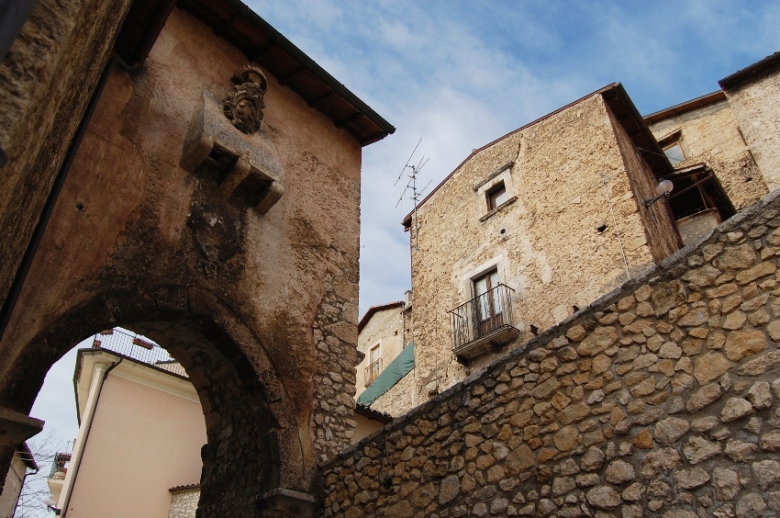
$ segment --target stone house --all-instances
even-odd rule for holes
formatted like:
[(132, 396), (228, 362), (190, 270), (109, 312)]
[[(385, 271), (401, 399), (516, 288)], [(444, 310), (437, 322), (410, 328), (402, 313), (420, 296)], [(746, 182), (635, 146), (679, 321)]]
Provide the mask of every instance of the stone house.
[(407, 300), (394, 302), (370, 307), (358, 323), (358, 352), (362, 357), (357, 369), (357, 384), (355, 398), (358, 404), (369, 406), (374, 410), (397, 416), (414, 407), (412, 378), (408, 374), (414, 366), (411, 294), (407, 291)]
[[(621, 84), (607, 86), (475, 150), (403, 220), (411, 241), (415, 362), (415, 370), (396, 387), (414, 387), (408, 400), (417, 404), (465, 378), (473, 369), (485, 366), (496, 357), (520, 345), (657, 264), (661, 260), (756, 201), (774, 187), (772, 158), (778, 134), (779, 55), (775, 54), (721, 81), (722, 90), (641, 118)], [(657, 184), (666, 177), (676, 186), (668, 200), (653, 201)], [(764, 132), (758, 131), (753, 119), (762, 121)]]

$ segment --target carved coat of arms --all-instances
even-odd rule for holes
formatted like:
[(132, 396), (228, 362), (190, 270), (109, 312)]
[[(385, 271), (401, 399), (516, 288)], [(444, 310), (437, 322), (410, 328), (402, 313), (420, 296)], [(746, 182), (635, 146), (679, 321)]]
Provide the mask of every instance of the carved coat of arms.
[(237, 129), (247, 134), (252, 134), (258, 130), (263, 117), (264, 99), (268, 84), (266, 77), (259, 68), (252, 66), (245, 66), (236, 71), (231, 78), (233, 89), (227, 93), (223, 101), (224, 114)]

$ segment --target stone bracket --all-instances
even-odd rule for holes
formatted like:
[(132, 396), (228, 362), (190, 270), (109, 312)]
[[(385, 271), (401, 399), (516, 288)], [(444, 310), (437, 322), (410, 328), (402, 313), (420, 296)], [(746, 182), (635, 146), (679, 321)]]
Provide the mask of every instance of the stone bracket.
[(39, 432), (43, 429), (44, 421), (31, 417), (26, 414), (9, 409), (0, 407), (0, 446), (15, 447), (22, 443)]
[(256, 500), (258, 508), (262, 511), (261, 515), (265, 517), (282, 518), (291, 518), (296, 517), (309, 518), (313, 517), (318, 501), (315, 497), (309, 494), (285, 488), (277, 488), (257, 496)]
[(251, 207), (261, 214), (266, 214), (282, 196), (284, 191), (282, 182), (284, 171), (268, 136), (262, 130), (253, 135), (247, 135), (234, 128), (224, 117), (221, 106), (217, 101), (204, 93), (191, 120), (189, 129), (184, 141), (180, 163), (181, 167), (193, 173), (211, 159), (212, 164), (222, 161), (231, 164), (222, 171), (220, 177), (217, 181), (219, 190), (225, 198), (234, 198)]

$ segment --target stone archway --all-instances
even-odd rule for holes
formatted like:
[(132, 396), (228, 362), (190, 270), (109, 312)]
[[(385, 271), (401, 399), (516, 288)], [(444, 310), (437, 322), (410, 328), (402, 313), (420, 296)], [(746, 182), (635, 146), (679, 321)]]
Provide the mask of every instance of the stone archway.
[[(182, 4), (134, 0), (125, 21), (130, 34), (142, 30), (142, 41), (119, 39), (75, 139), (62, 161), (71, 132), (53, 123), (62, 113), (76, 121), (88, 96), (73, 104), (52, 98), (58, 117), (42, 116), (48, 123), (32, 135), (41, 142), (64, 141), (49, 154), (21, 148), (9, 155), (20, 187), (12, 217), (0, 216), (19, 239), (7, 239), (11, 259), (0, 267), (0, 478), (8, 467), (3, 434), (16, 428), (18, 444), (42, 424), (27, 415), (48, 368), (80, 338), (115, 324), (128, 326), (161, 341), (188, 367), (201, 395), (209, 429), (205, 474), (202, 516), (301, 516), (298, 506), (317, 487), (317, 465), (349, 445), (353, 430), (357, 321), (361, 147), (391, 134), (394, 129), (255, 14), (242, 11), (224, 21), (236, 39), (217, 33), (212, 25), (234, 9), (233, 2), (196, 0)], [(111, 9), (112, 21), (94, 24), (106, 33), (98, 53), (75, 41), (58, 66), (78, 70), (69, 81), (40, 91), (43, 100), (60, 91), (89, 93), (98, 68), (104, 64), (122, 18)], [(264, 91), (254, 103), (255, 116), (264, 113), (260, 127), (235, 125), (239, 94)], [(234, 462), (222, 445), (240, 435), (255, 446)], [(283, 58), (257, 56), (256, 44), (266, 40)], [(14, 163), (14, 156), (39, 158)], [(239, 490), (223, 492), (220, 483)], [(288, 75), (299, 69), (301, 81)]]
[(200, 301), (190, 306), (159, 305), (152, 299), (145, 299), (129, 292), (116, 292), (96, 297), (66, 313), (25, 344), (16, 360), (2, 369), (0, 385), (0, 406), (21, 413), (28, 413), (51, 365), (83, 338), (103, 328), (120, 325), (144, 334), (164, 347), (183, 365), (200, 398), (205, 419), (208, 442), (200, 452), (204, 463), (198, 517), (223, 516), (249, 517), (264, 516), (304, 516), (312, 511), (312, 499), (306, 497), (312, 492), (313, 470), (311, 446), (300, 431), (308, 425), (292, 412), (291, 398), (261, 342), (230, 308), (212, 294), (201, 290), (178, 290), (169, 287), (159, 290), (178, 295), (174, 299), (185, 301)]

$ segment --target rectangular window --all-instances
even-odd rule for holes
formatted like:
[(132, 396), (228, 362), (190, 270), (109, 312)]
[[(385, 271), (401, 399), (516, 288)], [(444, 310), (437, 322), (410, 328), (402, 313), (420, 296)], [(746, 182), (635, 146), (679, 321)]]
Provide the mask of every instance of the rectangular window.
[(486, 197), (487, 201), (488, 211), (492, 211), (507, 201), (508, 197), (506, 189), (503, 180), (486, 192)]
[(493, 270), (474, 280), (474, 289), (476, 301), (476, 311), (478, 315), (478, 336), (482, 336), (503, 325), (503, 311), (500, 293), (498, 289), (499, 283), (497, 270)]
[(382, 359), (379, 350), (379, 343), (370, 349), (369, 356), (369, 365), (366, 367), (364, 376), (365, 380), (365, 386), (369, 386), (377, 377), (381, 373), (382, 367)]
[(673, 166), (677, 165), (685, 159), (685, 155), (679, 142), (674, 142), (674, 143), (664, 148), (664, 152), (667, 157), (670, 161)]
[(504, 187), (504, 182), (500, 182), (484, 194), (487, 198), (488, 208), (488, 212), (500, 206), (507, 201), (506, 187)]

